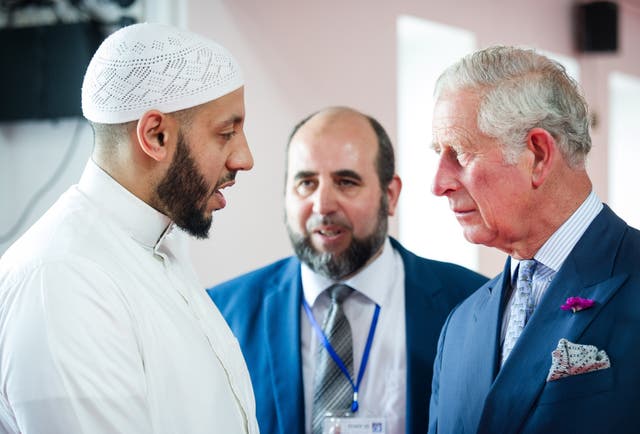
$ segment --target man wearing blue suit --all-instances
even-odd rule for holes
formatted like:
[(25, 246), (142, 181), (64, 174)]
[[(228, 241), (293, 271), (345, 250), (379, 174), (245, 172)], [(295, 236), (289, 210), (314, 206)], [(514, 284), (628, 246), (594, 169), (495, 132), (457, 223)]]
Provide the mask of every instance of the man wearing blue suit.
[[(285, 200), (287, 228), (296, 254), (209, 290), (210, 294), (238, 338), (249, 369), (256, 397), (258, 422), (262, 433), (319, 433), (326, 413), (322, 413), (323, 382), (319, 380), (324, 369), (335, 369), (334, 381), (346, 384), (346, 399), (332, 410), (351, 410), (356, 417), (382, 418), (386, 423), (386, 433), (419, 433), (427, 430), (431, 374), (439, 331), (452, 308), (486, 281), (485, 277), (457, 265), (419, 258), (387, 235), (388, 216), (394, 214), (402, 183), (395, 172), (393, 148), (385, 131), (375, 119), (348, 108), (329, 108), (308, 117), (295, 127), (288, 144)], [(335, 362), (327, 356), (333, 335), (325, 327), (334, 304), (343, 314), (353, 337), (348, 344), (351, 367), (347, 369), (352, 385), (338, 368), (341, 356)], [(338, 282), (355, 290), (343, 301), (331, 301), (328, 290)], [(328, 397), (339, 400), (344, 388)], [(327, 348), (322, 335), (330, 341)]]
[(560, 65), (532, 51), (506, 47), (492, 47), (469, 55), (445, 71), (437, 83), (433, 125), (434, 147), (440, 158), (433, 185), (434, 194), (446, 197), (468, 241), (495, 247), (509, 254), (503, 272), (454, 309), (442, 329), (434, 370), (430, 411), (430, 433), (638, 433), (637, 411), (640, 407), (640, 232), (629, 226), (597, 198), (584, 166), (591, 144), (587, 106), (576, 85)]

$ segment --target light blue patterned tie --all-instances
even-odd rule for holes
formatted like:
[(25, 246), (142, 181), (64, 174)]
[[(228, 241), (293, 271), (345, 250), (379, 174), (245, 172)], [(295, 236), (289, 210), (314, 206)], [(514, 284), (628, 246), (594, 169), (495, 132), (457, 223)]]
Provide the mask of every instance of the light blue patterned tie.
[[(325, 416), (328, 411), (343, 410), (348, 411), (352, 402), (353, 392), (350, 383), (324, 346), (320, 345), (316, 360), (312, 417), (312, 429), (314, 434), (322, 433), (322, 427)], [(353, 345), (351, 328), (342, 308), (342, 302), (353, 292), (353, 288), (342, 284), (337, 284), (327, 289), (331, 300), (331, 304), (323, 323), (323, 331), (334, 350), (339, 356), (350, 374), (353, 375)]]
[(509, 320), (502, 349), (502, 365), (505, 362), (523, 330), (526, 323), (533, 311), (534, 305), (534, 300), (532, 292), (532, 283), (533, 277), (537, 263), (534, 259), (520, 261), (519, 265), (516, 286), (516, 290), (511, 304)]

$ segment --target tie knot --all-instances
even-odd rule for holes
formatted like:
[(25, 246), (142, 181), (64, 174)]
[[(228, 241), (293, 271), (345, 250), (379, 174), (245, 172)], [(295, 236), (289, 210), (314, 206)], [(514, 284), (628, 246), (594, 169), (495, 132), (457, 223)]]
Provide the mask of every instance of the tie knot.
[(328, 288), (330, 297), (333, 303), (341, 304), (354, 290), (354, 289), (346, 285), (342, 284), (336, 284)]
[(520, 281), (524, 280), (525, 281), (531, 281), (537, 264), (537, 261), (533, 259), (526, 260), (520, 261), (519, 265), (518, 274), (518, 280)]

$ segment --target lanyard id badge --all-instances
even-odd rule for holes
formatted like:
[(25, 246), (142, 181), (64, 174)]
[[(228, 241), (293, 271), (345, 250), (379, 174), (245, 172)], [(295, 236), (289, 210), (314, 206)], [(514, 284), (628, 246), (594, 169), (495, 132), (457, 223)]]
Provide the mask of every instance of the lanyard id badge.
[(365, 417), (331, 417), (329, 416), (324, 419), (322, 434), (370, 434), (374, 433), (379, 434), (386, 434), (386, 422), (385, 418)]
[[(351, 408), (351, 413), (357, 413), (359, 406), (358, 395), (359, 389), (366, 367), (380, 312), (380, 306), (376, 304), (361, 363), (357, 379), (355, 382), (338, 354), (334, 350), (320, 326), (315, 319), (310, 307), (304, 297), (302, 300), (303, 306), (311, 324), (321, 342), (350, 383), (353, 391), (353, 398)], [(371, 431), (374, 432), (385, 432), (383, 431)]]

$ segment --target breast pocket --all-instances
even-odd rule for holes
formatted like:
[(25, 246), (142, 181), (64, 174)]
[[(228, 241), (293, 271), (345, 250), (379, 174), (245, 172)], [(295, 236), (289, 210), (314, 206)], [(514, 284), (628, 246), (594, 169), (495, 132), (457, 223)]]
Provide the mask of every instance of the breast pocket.
[(556, 403), (560, 401), (569, 401), (589, 397), (598, 394), (606, 392), (612, 389), (614, 380), (613, 370), (610, 368), (567, 377), (546, 383), (538, 402), (540, 406)]

